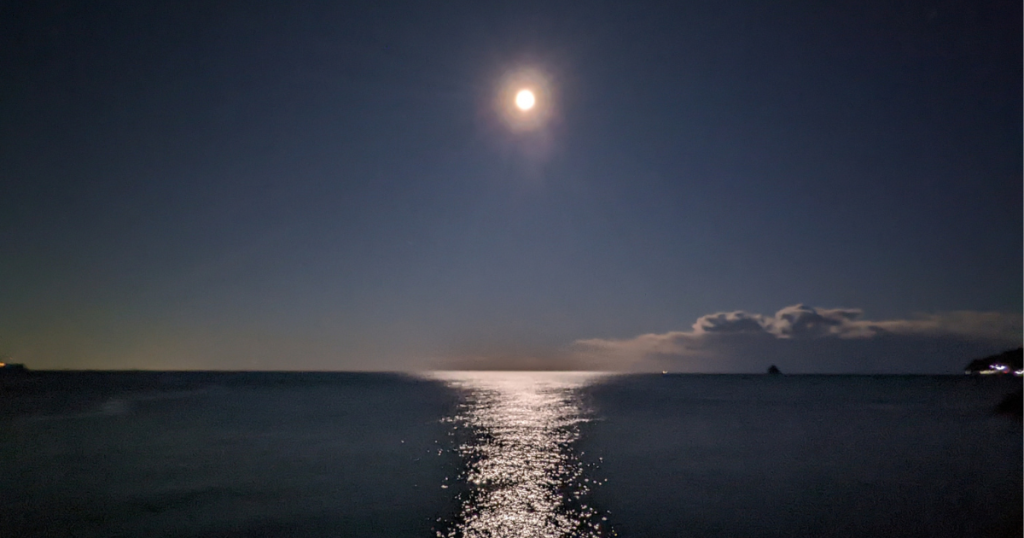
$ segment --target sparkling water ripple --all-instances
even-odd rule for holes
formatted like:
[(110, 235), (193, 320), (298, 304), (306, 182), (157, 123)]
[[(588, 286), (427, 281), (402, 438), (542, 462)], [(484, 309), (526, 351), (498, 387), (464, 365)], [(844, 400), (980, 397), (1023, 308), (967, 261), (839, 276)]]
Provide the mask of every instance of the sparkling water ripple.
[(580, 389), (599, 378), (599, 374), (514, 372), (445, 372), (436, 375), (465, 396), (457, 414), (450, 419), (455, 429), (462, 431), (459, 451), (465, 463), (464, 481), (465, 491), (460, 494), (462, 502), (459, 512), (450, 526), (437, 532), (440, 538), (545, 538), (613, 536), (600, 513), (585, 503), (589, 489), (588, 480), (583, 478), (583, 466), (573, 446), (579, 435), (578, 424), (588, 418), (580, 397)]

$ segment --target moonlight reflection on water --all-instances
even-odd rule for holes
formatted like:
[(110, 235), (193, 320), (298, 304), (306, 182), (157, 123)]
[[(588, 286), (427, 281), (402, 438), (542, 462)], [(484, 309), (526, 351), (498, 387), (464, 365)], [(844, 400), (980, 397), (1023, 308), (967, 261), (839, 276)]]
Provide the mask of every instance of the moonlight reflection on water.
[(465, 438), (458, 448), (465, 462), (466, 491), (461, 494), (462, 506), (450, 528), (437, 533), (443, 537), (544, 538), (609, 536), (603, 517), (585, 503), (589, 488), (582, 476), (582, 465), (572, 447), (578, 436), (578, 424), (587, 419), (580, 397), (580, 389), (600, 378), (600, 373), (496, 372), (443, 372), (436, 376), (464, 394), (463, 402), (452, 420), (455, 428), (464, 429)]

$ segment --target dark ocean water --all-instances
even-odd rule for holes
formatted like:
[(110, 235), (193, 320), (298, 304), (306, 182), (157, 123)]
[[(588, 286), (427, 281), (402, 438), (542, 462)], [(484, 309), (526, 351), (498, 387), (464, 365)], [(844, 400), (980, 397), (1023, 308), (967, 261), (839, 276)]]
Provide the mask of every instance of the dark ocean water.
[(593, 537), (1022, 536), (1022, 430), (1020, 420), (992, 413), (999, 400), (1020, 386), (1020, 379), (912, 376), (619, 376), (555, 373), (442, 373), (417, 377), (387, 374), (255, 373), (38, 373), (29, 377), (0, 379), (0, 536), (111, 536)]

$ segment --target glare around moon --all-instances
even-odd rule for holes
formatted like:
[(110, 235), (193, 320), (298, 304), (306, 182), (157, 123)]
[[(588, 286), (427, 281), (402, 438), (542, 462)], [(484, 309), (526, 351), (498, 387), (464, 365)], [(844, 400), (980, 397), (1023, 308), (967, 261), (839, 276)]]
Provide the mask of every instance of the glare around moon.
[(519, 109), (524, 111), (532, 109), (534, 106), (536, 101), (533, 92), (527, 89), (523, 89), (518, 92), (515, 97), (515, 104)]
[(558, 106), (558, 97), (552, 77), (536, 68), (527, 66), (506, 70), (497, 80), (491, 103), (499, 120), (511, 131), (520, 135), (547, 130), (557, 118)]

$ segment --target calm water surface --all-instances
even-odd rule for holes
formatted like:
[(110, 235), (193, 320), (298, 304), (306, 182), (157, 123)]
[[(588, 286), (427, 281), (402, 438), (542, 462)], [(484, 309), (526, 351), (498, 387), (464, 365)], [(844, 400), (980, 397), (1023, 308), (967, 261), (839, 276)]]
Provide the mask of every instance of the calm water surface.
[(1022, 524), (1022, 429), (1020, 420), (994, 414), (996, 403), (1021, 386), (1020, 379), (974, 379), (963, 376), (685, 376), (546, 373), (437, 373), (418, 377), (388, 374), (124, 372), (120, 373), (45, 373), (0, 384), (0, 537), (301, 537), (476, 538), (719, 537), (778, 538), (798, 536), (861, 537), (1020, 537)]

